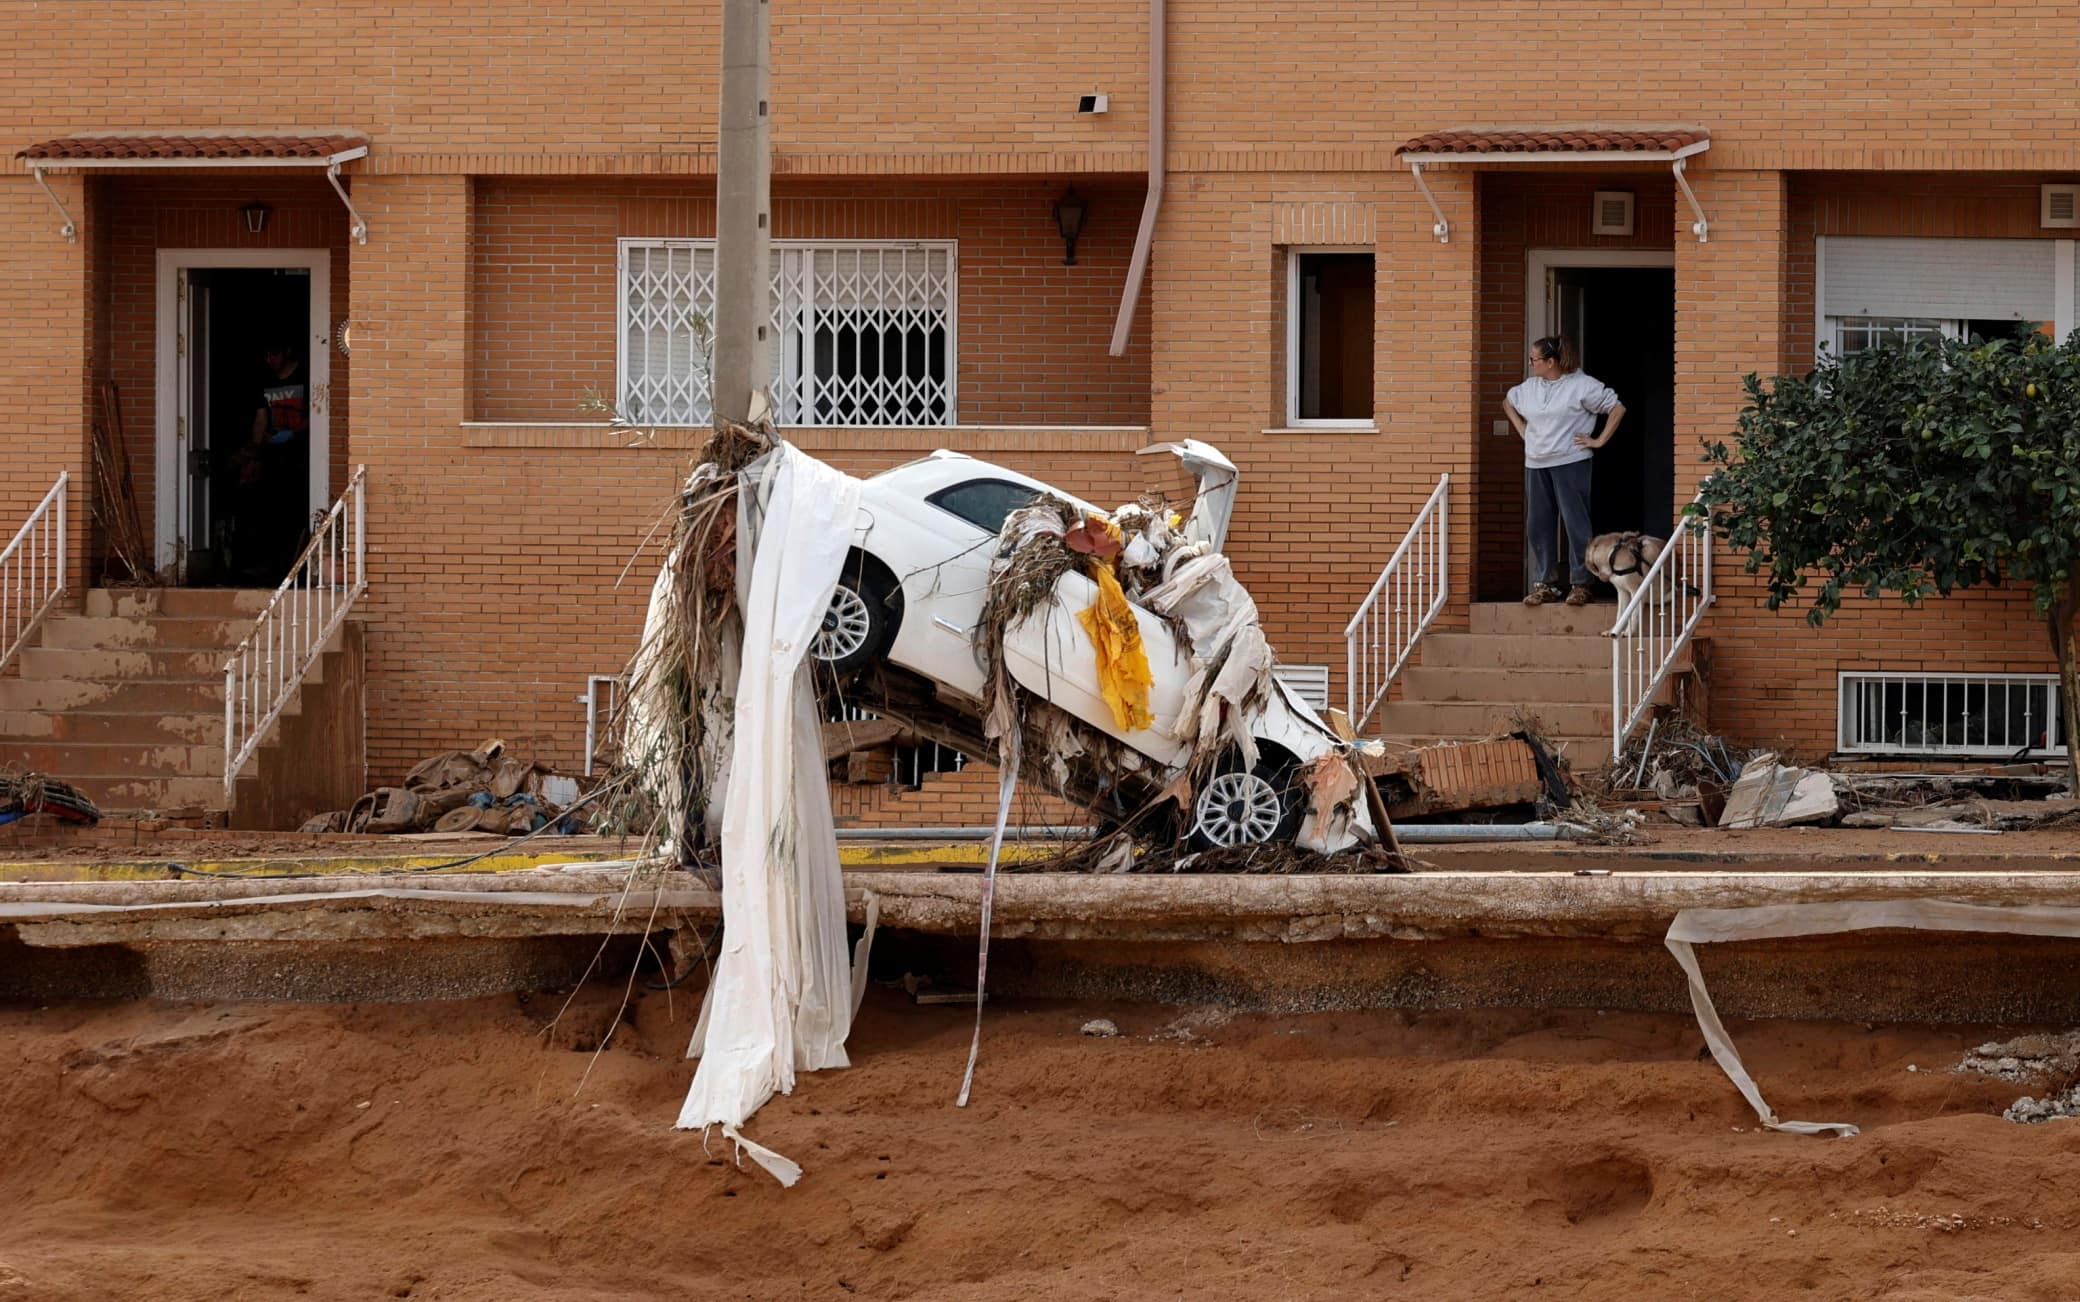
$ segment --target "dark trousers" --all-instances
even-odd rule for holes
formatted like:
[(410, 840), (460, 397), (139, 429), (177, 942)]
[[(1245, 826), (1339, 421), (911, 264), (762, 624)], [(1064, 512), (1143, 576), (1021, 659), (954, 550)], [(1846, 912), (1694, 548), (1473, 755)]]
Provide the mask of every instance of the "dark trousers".
[(1590, 510), (1593, 461), (1588, 459), (1568, 464), (1544, 469), (1527, 468), (1525, 474), (1526, 519), (1526, 541), (1535, 582), (1551, 582), (1555, 574), (1555, 542), (1556, 522), (1565, 522), (1570, 583), (1586, 586), (1592, 578), (1584, 563), (1585, 547), (1591, 535)]

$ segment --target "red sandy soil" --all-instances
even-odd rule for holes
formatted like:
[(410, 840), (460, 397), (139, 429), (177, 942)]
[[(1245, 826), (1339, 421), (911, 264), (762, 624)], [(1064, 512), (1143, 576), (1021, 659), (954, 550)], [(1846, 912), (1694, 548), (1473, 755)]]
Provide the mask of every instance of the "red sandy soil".
[[(590, 987), (552, 1029), (557, 996), (398, 1006), (120, 1003), (0, 1006), (10, 1068), (0, 1086), (0, 1298), (1142, 1298), (1146, 1297), (2065, 1298), (2080, 1292), (2079, 1123), (2010, 1125), (1997, 1112), (2023, 1089), (1943, 1070), (1980, 1041), (2020, 1030), (1772, 1023), (1733, 1028), (1766, 1090), (1785, 1115), (1865, 1124), (1856, 1140), (1761, 1132), (1685, 1018), (1586, 1012), (1344, 1013), (1274, 1018), (1129, 1005), (991, 1005), (973, 1107), (953, 1108), (973, 1009), (922, 1006), (876, 990), (854, 1039), (855, 1067), (809, 1077), (754, 1118), (748, 1132), (808, 1168), (796, 1189), (729, 1162), (726, 1142), (670, 1129), (692, 1069), (681, 1057), (695, 1007), (685, 992), (645, 994), (604, 1053), (590, 1053), (620, 994)], [(1119, 1039), (1080, 1036), (1092, 1016), (1116, 1020)]]

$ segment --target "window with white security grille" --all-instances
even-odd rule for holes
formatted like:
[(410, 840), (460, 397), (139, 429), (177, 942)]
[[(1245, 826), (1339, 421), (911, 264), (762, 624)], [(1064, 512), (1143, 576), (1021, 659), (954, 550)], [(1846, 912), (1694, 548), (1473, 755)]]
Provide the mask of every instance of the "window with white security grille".
[(1839, 678), (1838, 750), (1847, 753), (1997, 757), (2023, 757), (2061, 753), (2064, 746), (2059, 684), (2056, 674), (1973, 674), (1892, 672), (1843, 672)]
[[(848, 243), (774, 241), (772, 249), (772, 367), (769, 384), (781, 425), (905, 427), (953, 425), (956, 418), (956, 246), (952, 241)], [(715, 258), (713, 240), (622, 240), (621, 249), (620, 395), (622, 415), (636, 424), (705, 425), (711, 418), (710, 374)]]
[(1884, 345), (1899, 345), (1921, 339), (1938, 339), (1954, 333), (1954, 326), (1949, 321), (1921, 318), (1899, 317), (1848, 316), (1830, 318), (1834, 336), (1833, 344), (1836, 355), (1846, 356)]

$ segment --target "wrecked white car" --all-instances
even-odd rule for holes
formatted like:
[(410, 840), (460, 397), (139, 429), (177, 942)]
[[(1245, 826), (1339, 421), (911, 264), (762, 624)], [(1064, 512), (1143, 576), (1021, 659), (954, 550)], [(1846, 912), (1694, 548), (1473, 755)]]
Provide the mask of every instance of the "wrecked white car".
[[(1108, 513), (1015, 471), (944, 450), (865, 480), (852, 550), (812, 654), (831, 669), (852, 704), (884, 715), (973, 756), (990, 756), (991, 651), (1016, 687), (1083, 726), (1053, 728), (1051, 783), (1110, 822), (1124, 823), (1168, 796), (1185, 810), (1184, 832), (1202, 849), (1282, 843), (1335, 852), (1376, 838), (1349, 746), (1274, 677), (1254, 606), (1220, 554), (1236, 492), (1237, 470), (1216, 449), (1191, 441), (1144, 450), (1175, 453), (1199, 481), (1198, 498), (1185, 518), (1149, 501)], [(1057, 558), (1095, 548), (1101, 561), (1034, 570), (1050, 589), (1010, 616), (991, 610), (993, 576), (1002, 602), (1007, 572), (1037, 535)], [(1108, 676), (1093, 620), (1100, 607), (1121, 613), (1118, 630), (1145, 651), (1147, 679), (1130, 710)], [(1087, 753), (1103, 763), (1068, 762)]]

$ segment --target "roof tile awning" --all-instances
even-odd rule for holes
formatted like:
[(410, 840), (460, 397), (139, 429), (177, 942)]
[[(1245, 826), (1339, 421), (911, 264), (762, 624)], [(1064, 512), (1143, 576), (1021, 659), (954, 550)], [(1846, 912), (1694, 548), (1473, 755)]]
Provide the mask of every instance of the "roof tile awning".
[(1675, 181), (1694, 213), (1693, 231), (1700, 243), (1707, 241), (1709, 224), (1684, 174), (1686, 160), (1710, 148), (1709, 132), (1700, 128), (1673, 126), (1613, 127), (1587, 126), (1536, 128), (1460, 128), (1429, 133), (1411, 139), (1395, 152), (1407, 165), (1435, 217), (1432, 233), (1441, 244), (1450, 242), (1450, 223), (1424, 178), (1423, 168), (1432, 164), (1472, 164), (1480, 166), (1548, 163), (1669, 164)]
[(184, 168), (321, 168), (350, 215), (352, 238), (365, 245), (368, 229), (340, 180), (339, 167), (344, 163), (368, 155), (369, 138), (357, 132), (335, 130), (306, 132), (194, 132), (167, 134), (116, 131), (78, 134), (39, 142), (16, 153), (63, 218), (61, 234), (69, 242), (76, 242), (78, 227), (44, 177), (46, 171)]
[(1466, 129), (1435, 132), (1412, 138), (1396, 152), (1402, 155), (1473, 155), (1494, 157), (1497, 162), (1508, 156), (1559, 155), (1549, 161), (1566, 161), (1566, 155), (1595, 154), (1634, 154), (1671, 156), (1684, 151), (1701, 152), (1693, 147), (1709, 145), (1709, 133), (1691, 128), (1604, 129), (1600, 128), (1564, 129)]
[(248, 133), (200, 134), (154, 134), (110, 132), (62, 137), (33, 144), (15, 155), (33, 165), (56, 167), (187, 165), (248, 166), (324, 166), (366, 155), (369, 141), (364, 135), (345, 133), (309, 134)]

